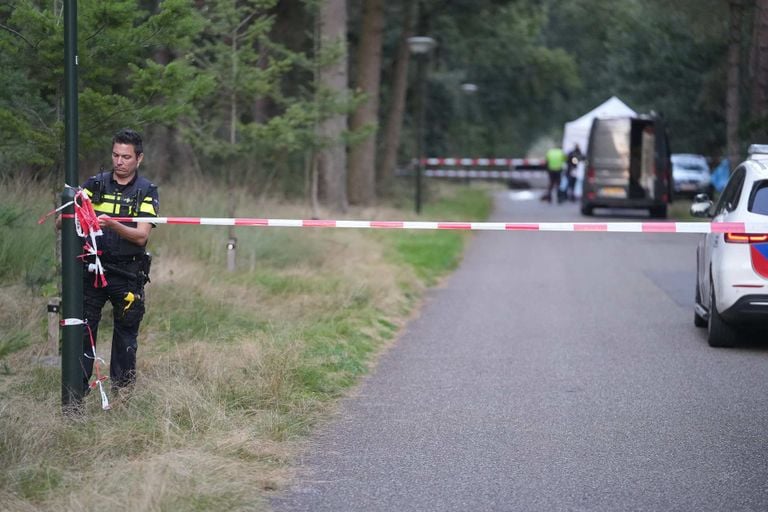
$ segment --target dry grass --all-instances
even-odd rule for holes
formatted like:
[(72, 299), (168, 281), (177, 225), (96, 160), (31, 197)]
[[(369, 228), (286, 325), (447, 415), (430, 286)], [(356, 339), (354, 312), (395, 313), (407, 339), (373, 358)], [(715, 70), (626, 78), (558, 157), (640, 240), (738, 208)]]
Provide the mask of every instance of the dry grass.
[[(0, 510), (266, 510), (265, 494), (284, 485), (290, 474), (290, 459), (311, 428), (368, 368), (406, 320), (427, 284), (412, 267), (397, 256), (398, 235), (350, 230), (238, 229), (238, 271), (227, 273), (225, 253), (226, 229), (160, 225), (152, 235), (151, 248), (155, 255), (152, 282), (147, 288), (148, 310), (140, 332), (137, 385), (130, 395), (112, 396), (113, 410), (102, 412), (96, 392), (87, 397), (83, 416), (65, 419), (60, 412), (60, 369), (35, 364), (45, 335), (45, 298), (39, 288), (17, 283), (0, 287), (0, 335), (18, 331), (29, 338), (30, 345), (3, 358), (0, 376)], [(163, 215), (227, 216), (226, 193), (201, 184), (161, 192)], [(305, 219), (309, 213), (306, 207), (281, 203), (258, 204), (241, 192), (238, 216)], [(409, 218), (406, 212), (383, 209), (351, 211), (346, 218)], [(110, 311), (105, 310), (98, 353), (109, 361)], [(203, 203), (189, 201), (189, 197), (207, 197)], [(24, 199), (44, 205), (44, 197)]]

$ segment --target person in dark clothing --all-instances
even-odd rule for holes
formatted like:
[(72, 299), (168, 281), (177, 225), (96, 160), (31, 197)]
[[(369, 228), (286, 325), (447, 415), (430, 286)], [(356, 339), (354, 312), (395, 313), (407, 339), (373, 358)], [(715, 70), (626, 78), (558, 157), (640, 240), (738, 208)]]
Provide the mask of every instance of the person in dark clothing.
[[(133, 384), (136, 376), (137, 335), (145, 310), (144, 286), (149, 279), (149, 256), (145, 250), (153, 224), (145, 222), (120, 222), (111, 217), (157, 217), (159, 210), (158, 187), (137, 173), (144, 156), (142, 138), (137, 132), (124, 128), (115, 134), (112, 141), (112, 170), (103, 172), (86, 180), (82, 187), (91, 200), (103, 234), (97, 239), (100, 256), (107, 281), (106, 287), (101, 287), (88, 268), (94, 257), (85, 258), (84, 283), (84, 315), (95, 342), (103, 307), (109, 299), (113, 309), (113, 328), (110, 375), (114, 392)], [(86, 391), (92, 374), (94, 362), (89, 331), (84, 331), (83, 352), (80, 359), (83, 370), (83, 383)]]
[(567, 154), (566, 171), (567, 185), (566, 196), (569, 201), (576, 201), (575, 192), (575, 186), (577, 178), (575, 174), (576, 167), (580, 161), (584, 160), (585, 157), (581, 151), (578, 142), (571, 151)]

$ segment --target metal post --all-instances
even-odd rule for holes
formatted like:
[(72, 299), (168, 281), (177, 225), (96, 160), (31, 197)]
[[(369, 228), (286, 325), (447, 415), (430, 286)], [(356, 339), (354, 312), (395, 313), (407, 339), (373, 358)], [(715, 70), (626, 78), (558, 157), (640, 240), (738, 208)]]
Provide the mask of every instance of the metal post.
[(236, 249), (237, 239), (233, 237), (228, 240), (227, 245), (227, 270), (230, 272), (234, 272), (236, 269)]
[(416, 126), (417, 148), (417, 164), (415, 182), (415, 210), (417, 214), (421, 214), (422, 194), (422, 177), (424, 173), (425, 161), (425, 137), (424, 133), (425, 127), (425, 109), (426, 87), (426, 68), (425, 63), (427, 56), (425, 53), (415, 54), (417, 62), (417, 118)]
[(422, 177), (424, 173), (425, 162), (426, 158), (425, 153), (425, 118), (426, 88), (426, 62), (428, 54), (435, 45), (435, 41), (432, 38), (424, 36), (414, 36), (408, 38), (409, 47), (417, 62), (417, 89), (416, 100), (417, 104), (416, 115), (417, 162), (415, 178), (415, 210), (418, 215), (421, 211), (422, 195)]
[[(65, 75), (65, 184), (75, 187), (79, 184), (78, 173), (78, 105), (77, 82), (77, 0), (64, 0)], [(82, 266), (77, 257), (80, 251), (73, 215), (75, 209), (71, 206), (64, 210), (62, 222), (62, 311), (64, 319), (83, 319), (83, 285)], [(83, 374), (80, 367), (79, 358), (83, 348), (83, 327), (79, 325), (62, 327), (62, 408), (65, 413), (77, 412), (81, 407), (84, 389), (82, 383)], [(65, 187), (61, 195), (62, 204), (74, 200), (74, 189)]]
[[(473, 96), (478, 92), (478, 87), (475, 83), (465, 82), (460, 87), (462, 92), (462, 96), (464, 129), (463, 154), (468, 157), (476, 157), (474, 139), (474, 134), (473, 130), (474, 124), (474, 111)], [(467, 178), (465, 183), (470, 184), (471, 180)]]
[(49, 300), (47, 305), (48, 329), (48, 348), (47, 352), (49, 355), (58, 356), (59, 354), (59, 333), (60, 307), (61, 301), (59, 297), (54, 297)]

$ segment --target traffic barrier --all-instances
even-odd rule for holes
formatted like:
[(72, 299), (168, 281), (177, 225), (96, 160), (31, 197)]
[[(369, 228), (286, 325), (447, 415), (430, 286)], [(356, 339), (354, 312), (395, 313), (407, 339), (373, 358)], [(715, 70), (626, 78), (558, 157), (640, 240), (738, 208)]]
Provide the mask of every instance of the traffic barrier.
[(756, 222), (595, 222), (499, 222), (409, 221), (337, 220), (305, 219), (231, 218), (180, 217), (112, 217), (119, 222), (143, 222), (156, 224), (273, 227), (315, 228), (378, 229), (496, 231), (602, 232), (627, 233), (752, 233), (757, 234), (768, 233), (768, 223)]
[(422, 163), (428, 166), (452, 166), (475, 167), (488, 167), (490, 166), (516, 168), (539, 168), (545, 171), (546, 160), (534, 158), (529, 159), (523, 158), (451, 158), (431, 157), (420, 160)]
[(397, 174), (401, 176), (413, 176), (419, 163), (423, 166), (423, 176), (430, 178), (475, 179), (493, 180), (529, 179), (542, 176), (542, 172), (546, 171), (546, 160), (536, 158), (474, 158), (430, 157), (419, 160), (415, 159), (411, 161), (410, 167), (406, 169), (398, 169)]
[(524, 179), (528, 179), (542, 176), (541, 171), (519, 170), (494, 171), (488, 170), (472, 170), (434, 169), (425, 169), (423, 175), (426, 177), (451, 178), (464, 179), (468, 178), (487, 179), (509, 179), (513, 178)]

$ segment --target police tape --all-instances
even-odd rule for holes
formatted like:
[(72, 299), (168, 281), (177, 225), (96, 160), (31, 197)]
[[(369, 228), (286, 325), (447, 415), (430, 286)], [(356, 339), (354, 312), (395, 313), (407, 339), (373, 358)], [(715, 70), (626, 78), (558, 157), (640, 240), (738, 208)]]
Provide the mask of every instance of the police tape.
[(316, 228), (435, 230), (494, 231), (586, 232), (641, 233), (687, 233), (691, 234), (724, 233), (734, 233), (767, 234), (766, 241), (768, 241), (768, 222), (583, 222), (475, 222), (401, 221), (345, 220), (243, 218), (168, 217), (113, 217), (119, 222), (138, 222), (158, 224), (228, 226)]
[(492, 179), (530, 179), (538, 177), (547, 176), (543, 174), (544, 169), (538, 171), (528, 170), (493, 171), (485, 170), (462, 170), (440, 169), (428, 169), (423, 172), (424, 177), (467, 179), (465, 178)]
[(77, 326), (81, 325), (85, 326), (89, 336), (92, 356), (85, 352), (83, 356), (94, 361), (93, 365), (95, 376), (88, 384), (89, 389), (94, 389), (98, 386), (102, 403), (102, 410), (111, 410), (108, 398), (102, 384), (109, 378), (105, 375), (101, 375), (100, 368), (100, 364), (107, 365), (104, 359), (96, 355), (96, 348), (92, 330), (87, 321), (75, 318), (66, 318), (59, 321), (61, 326)]
[(421, 162), (427, 165), (437, 165), (454, 166), (458, 165), (465, 166), (481, 166), (479, 167), (494, 166), (527, 167), (534, 167), (543, 166), (547, 163), (545, 159), (532, 158), (528, 159), (524, 158), (453, 158), (431, 157), (422, 159)]

